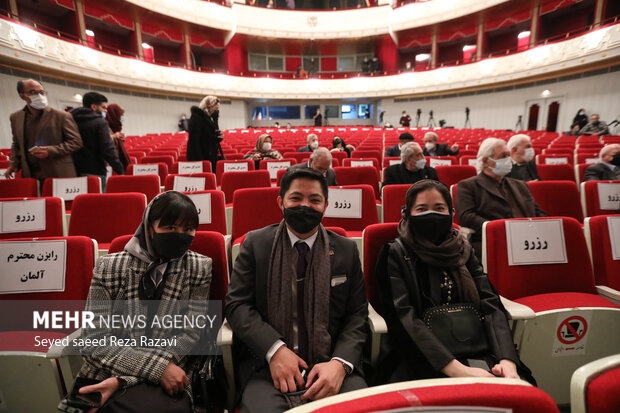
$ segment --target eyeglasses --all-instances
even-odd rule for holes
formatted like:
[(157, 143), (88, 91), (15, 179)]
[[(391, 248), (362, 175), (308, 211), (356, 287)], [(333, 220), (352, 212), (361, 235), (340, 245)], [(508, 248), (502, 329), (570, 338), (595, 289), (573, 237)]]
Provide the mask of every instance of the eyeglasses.
[(38, 95), (37, 94), (42, 96), (46, 96), (47, 94), (48, 93), (44, 90), (38, 90), (40, 91), (35, 90), (31, 90), (23, 93), (30, 96)]

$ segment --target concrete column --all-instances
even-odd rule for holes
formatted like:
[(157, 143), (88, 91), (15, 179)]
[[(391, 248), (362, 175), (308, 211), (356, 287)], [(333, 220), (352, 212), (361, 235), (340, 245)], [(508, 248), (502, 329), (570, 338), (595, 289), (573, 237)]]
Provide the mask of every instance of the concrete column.
[(142, 39), (141, 26), (141, 22), (137, 21), (135, 21), (135, 39), (137, 50), (138, 57), (141, 59), (144, 59), (144, 55), (142, 45), (143, 41)]
[(188, 69), (192, 69), (194, 67), (192, 58), (191, 53), (191, 48), (190, 37), (189, 33), (185, 33), (184, 36), (184, 60), (185, 64)]
[(432, 68), (436, 68), (438, 49), (438, 31), (437, 26), (433, 26), (433, 30), (431, 48), (430, 67)]
[(82, 0), (75, 0), (75, 14), (77, 23), (78, 33), (79, 38), (82, 43), (87, 44), (87, 37), (85, 32), (86, 28), (85, 22), (84, 11)]
[(9, 10), (12, 15), (13, 15), (12, 18), (16, 19), (14, 20), (19, 20), (18, 14), (19, 15), (17, 3), (17, 0), (9, 0)]
[(481, 15), (478, 24), (477, 28), (476, 51), (476, 59), (477, 61), (482, 59), (484, 54), (485, 43), (485, 34), (484, 30), (485, 24), (485, 20), (483, 15)]
[(597, 0), (595, 4), (594, 16), (593, 23), (593, 27), (599, 27), (601, 23), (603, 17), (603, 13), (605, 5), (605, 0)]
[(540, 16), (540, 12), (541, 0), (535, 0), (532, 11), (532, 16), (530, 30), (530, 41), (529, 46), (534, 47), (539, 37)]

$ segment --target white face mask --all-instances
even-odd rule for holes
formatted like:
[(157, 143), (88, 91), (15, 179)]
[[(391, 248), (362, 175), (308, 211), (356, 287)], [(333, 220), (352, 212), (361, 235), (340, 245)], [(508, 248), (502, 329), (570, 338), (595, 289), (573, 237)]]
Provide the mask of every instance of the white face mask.
[(534, 158), (535, 154), (534, 149), (532, 148), (526, 148), (524, 154), (523, 158), (525, 162), (529, 162), (530, 161)]
[(30, 106), (35, 109), (40, 110), (41, 110), (45, 109), (48, 105), (47, 97), (37, 94), (38, 95), (30, 96)]
[(105, 119), (107, 114), (104, 110), (102, 113), (101, 111), (101, 115), (103, 119)]
[(415, 165), (418, 170), (423, 169), (425, 167), (426, 163), (426, 159), (425, 158), (419, 159), (421, 160), (416, 161)]
[(312, 150), (314, 150), (318, 148), (318, 141), (312, 141), (309, 146)]
[(123, 123), (124, 123), (124, 116), (121, 116), (120, 118), (120, 122)]
[(513, 166), (512, 161), (510, 157), (506, 157), (501, 159), (493, 160), (495, 162), (495, 166), (492, 170), (492, 171), (495, 175), (503, 177), (504, 176), (511, 172)]
[(434, 148), (435, 150), (435, 143), (431, 142), (426, 142), (425, 144), (425, 148), (429, 151), (433, 150)]
[(272, 144), (270, 142), (266, 142), (262, 144), (262, 147), (263, 151), (267, 152), (271, 150)]

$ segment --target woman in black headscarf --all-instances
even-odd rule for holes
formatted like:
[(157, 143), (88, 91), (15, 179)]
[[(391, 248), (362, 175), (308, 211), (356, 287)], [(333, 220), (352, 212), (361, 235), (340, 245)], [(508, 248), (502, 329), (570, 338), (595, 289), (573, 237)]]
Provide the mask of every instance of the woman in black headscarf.
[[(102, 303), (127, 309), (127, 316), (143, 316), (146, 321), (144, 326), (111, 331), (103, 327), (83, 334), (90, 338), (100, 338), (111, 334), (128, 340), (135, 339), (137, 344), (124, 347), (112, 345), (83, 347), (84, 361), (79, 376), (102, 381), (100, 383), (82, 388), (80, 393), (101, 392), (103, 407), (97, 411), (106, 413), (127, 411), (125, 406), (151, 412), (192, 412), (192, 393), (188, 377), (192, 377), (193, 359), (188, 356), (197, 345), (201, 334), (197, 329), (167, 328), (150, 322), (156, 318), (176, 314), (187, 316), (200, 314), (200, 304), (207, 302), (211, 278), (212, 259), (189, 250), (199, 222), (196, 207), (190, 198), (180, 192), (169, 191), (155, 197), (146, 209), (141, 224), (122, 252), (101, 257), (97, 261), (88, 297), (87, 308), (96, 314), (109, 315), (108, 308), (101, 309)], [(174, 339), (174, 344), (163, 348), (144, 346), (141, 341), (145, 334), (154, 339)]]
[[(439, 377), (486, 377), (497, 376), (533, 380), (529, 371), (520, 361), (516, 352), (503, 306), (477, 259), (469, 242), (452, 226), (453, 209), (449, 189), (439, 181), (421, 180), (412, 185), (406, 194), (406, 204), (398, 229), (400, 237), (384, 246), (377, 264), (377, 279), (380, 285), (382, 310), (388, 326), (388, 344), (392, 351), (387, 351), (382, 364), (382, 379), (391, 382)], [(442, 324), (442, 311), (449, 310), (460, 317), (449, 320), (447, 324)]]
[(214, 96), (206, 96), (200, 103), (198, 107), (194, 106), (191, 109), (191, 116), (189, 120), (188, 127), (187, 161), (196, 161), (209, 160), (212, 166), (212, 170), (215, 174), (218, 155), (221, 155), (220, 143), (222, 138), (218, 123), (219, 117), (220, 102), (218, 98)]

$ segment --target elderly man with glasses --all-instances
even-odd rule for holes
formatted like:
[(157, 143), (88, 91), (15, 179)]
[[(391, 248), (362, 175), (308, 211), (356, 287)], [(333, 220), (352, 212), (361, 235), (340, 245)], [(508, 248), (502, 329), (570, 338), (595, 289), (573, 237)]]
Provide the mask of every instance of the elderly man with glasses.
[(48, 107), (47, 94), (40, 83), (32, 79), (18, 81), (17, 90), (20, 98), (26, 102), (26, 107), (10, 115), (10, 120), (12, 132), (12, 141), (10, 165), (5, 174), (7, 178), (13, 177), (14, 172), (22, 170), (22, 177), (33, 177), (41, 181), (51, 177), (76, 177), (76, 171), (71, 154), (81, 148), (83, 144), (76, 124), (71, 114)]

